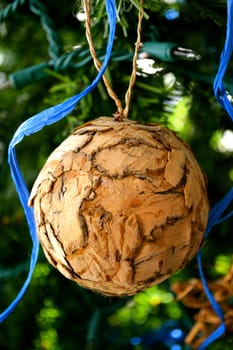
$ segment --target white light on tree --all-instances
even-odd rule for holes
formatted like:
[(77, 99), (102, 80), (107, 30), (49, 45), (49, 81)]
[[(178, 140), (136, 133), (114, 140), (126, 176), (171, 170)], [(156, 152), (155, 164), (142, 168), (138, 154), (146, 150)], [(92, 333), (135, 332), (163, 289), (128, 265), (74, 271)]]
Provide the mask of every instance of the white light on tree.
[(218, 148), (220, 152), (224, 152), (222, 153), (229, 152), (233, 152), (233, 131), (229, 130), (225, 130), (219, 142)]

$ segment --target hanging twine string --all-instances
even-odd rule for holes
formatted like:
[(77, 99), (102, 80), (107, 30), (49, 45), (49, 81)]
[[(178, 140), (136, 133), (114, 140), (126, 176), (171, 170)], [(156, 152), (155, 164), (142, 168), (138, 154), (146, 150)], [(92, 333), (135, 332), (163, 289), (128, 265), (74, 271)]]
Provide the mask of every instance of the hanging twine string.
[[(97, 70), (98, 71), (99, 71), (102, 65), (102, 64), (97, 57), (96, 51), (95, 50), (91, 32), (91, 25), (90, 10), (91, 0), (83, 0), (83, 6), (86, 17), (86, 37), (88, 42), (91, 55), (93, 59), (94, 64)], [(117, 109), (117, 114), (122, 115), (123, 113), (123, 109), (121, 101), (111, 87), (110, 83), (105, 74), (102, 76), (106, 88), (109, 95), (114, 101), (116, 105)]]
[(133, 59), (133, 66), (131, 75), (128, 89), (125, 95), (125, 107), (123, 112), (123, 116), (124, 118), (128, 118), (129, 109), (132, 95), (133, 88), (136, 80), (137, 64), (138, 53), (141, 45), (141, 40), (142, 22), (144, 13), (143, 6), (143, 0), (141, 0), (140, 3), (139, 13), (138, 17), (137, 36), (137, 40), (135, 46), (135, 51)]
[[(141, 38), (142, 22), (144, 13), (143, 6), (143, 0), (140, 0), (140, 5), (138, 18), (137, 33), (137, 38), (135, 46), (135, 50), (133, 58), (132, 71), (129, 84), (127, 91), (125, 95), (125, 108), (123, 109), (121, 101), (113, 90), (108, 80), (104, 74), (103, 79), (106, 88), (109, 95), (114, 101), (117, 107), (117, 111), (114, 115), (115, 119), (128, 118), (129, 111), (132, 94), (133, 88), (136, 80), (137, 62), (138, 53), (141, 45)], [(91, 55), (93, 59), (94, 64), (98, 72), (103, 64), (98, 60), (93, 41), (91, 31), (91, 25), (90, 10), (91, 0), (83, 0), (83, 7), (86, 17), (86, 37), (88, 42)]]

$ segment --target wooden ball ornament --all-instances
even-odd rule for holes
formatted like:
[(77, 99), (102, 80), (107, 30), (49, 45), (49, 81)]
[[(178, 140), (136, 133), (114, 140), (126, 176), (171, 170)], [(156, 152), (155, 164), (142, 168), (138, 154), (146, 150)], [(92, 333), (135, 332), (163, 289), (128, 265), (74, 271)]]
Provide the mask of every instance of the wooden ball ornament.
[(34, 209), (37, 231), (42, 247), (49, 262), (65, 276), (82, 286), (109, 296), (131, 295), (161, 282), (188, 263), (197, 252), (202, 242), (207, 222), (209, 209), (205, 178), (189, 147), (173, 132), (162, 126), (153, 124), (144, 124), (126, 119), (119, 121), (106, 117), (101, 117), (79, 127), (51, 154), (33, 186), (29, 202)]

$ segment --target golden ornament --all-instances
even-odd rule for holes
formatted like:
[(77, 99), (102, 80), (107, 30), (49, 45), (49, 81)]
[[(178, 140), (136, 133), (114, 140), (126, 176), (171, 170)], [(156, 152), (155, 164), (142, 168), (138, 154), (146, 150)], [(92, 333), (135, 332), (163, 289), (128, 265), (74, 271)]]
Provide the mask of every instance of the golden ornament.
[(109, 296), (131, 295), (161, 282), (186, 265), (194, 256), (202, 243), (209, 210), (205, 178), (189, 147), (171, 131), (159, 125), (151, 124), (146, 125), (126, 119), (119, 121), (106, 117), (101, 117), (78, 128), (51, 154), (33, 186), (29, 202), (34, 208), (37, 230), (42, 247), (49, 262), (65, 276), (82, 286)]

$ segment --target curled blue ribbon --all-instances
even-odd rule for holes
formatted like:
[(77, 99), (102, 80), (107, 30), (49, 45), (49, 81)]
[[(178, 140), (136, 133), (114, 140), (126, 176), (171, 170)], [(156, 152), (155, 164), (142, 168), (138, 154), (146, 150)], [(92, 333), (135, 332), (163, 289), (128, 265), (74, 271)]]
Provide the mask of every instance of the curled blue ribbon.
[(214, 86), (214, 92), (215, 96), (219, 103), (222, 107), (228, 114), (233, 122), (233, 109), (232, 105), (227, 96), (226, 91), (224, 87), (223, 80), (231, 58), (233, 49), (233, 4), (232, 0), (227, 0), (227, 20), (226, 37), (224, 47), (221, 54), (219, 66), (218, 71), (215, 78), (213, 88)]
[[(224, 110), (227, 112), (233, 122), (233, 107), (228, 98), (226, 90), (225, 91), (223, 80), (230, 60), (232, 55), (233, 47), (233, 0), (227, 0), (227, 23), (225, 44), (221, 54), (219, 66), (213, 85), (215, 97)], [(216, 301), (208, 286), (204, 273), (202, 265), (202, 253), (201, 249), (198, 253), (197, 257), (199, 272), (205, 293), (214, 311), (219, 318), (221, 323), (213, 333), (209, 335), (205, 341), (200, 345), (199, 350), (203, 350), (226, 332), (226, 327), (224, 321), (224, 315), (222, 309)], [(226, 220), (233, 215), (233, 210), (224, 216), (223, 215), (225, 211), (233, 201), (233, 186), (228, 192), (210, 211), (207, 228), (205, 234), (206, 239), (214, 226)]]
[(8, 162), (10, 167), (11, 175), (13, 180), (22, 206), (24, 211), (29, 228), (32, 241), (32, 250), (28, 275), (21, 289), (16, 297), (12, 302), (0, 315), (0, 322), (3, 322), (14, 309), (23, 297), (29, 285), (37, 261), (39, 248), (39, 243), (36, 231), (33, 209), (28, 206), (29, 193), (17, 161), (16, 152), (15, 148), (25, 137), (33, 134), (39, 131), (44, 127), (60, 120), (68, 115), (75, 107), (80, 100), (95, 88), (102, 77), (108, 65), (110, 59), (114, 41), (117, 15), (116, 9), (115, 0), (106, 0), (105, 3), (109, 26), (109, 34), (104, 62), (96, 77), (91, 84), (80, 93), (72, 97), (60, 104), (54, 106), (35, 115), (22, 123), (15, 133), (9, 145), (8, 152)]

